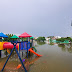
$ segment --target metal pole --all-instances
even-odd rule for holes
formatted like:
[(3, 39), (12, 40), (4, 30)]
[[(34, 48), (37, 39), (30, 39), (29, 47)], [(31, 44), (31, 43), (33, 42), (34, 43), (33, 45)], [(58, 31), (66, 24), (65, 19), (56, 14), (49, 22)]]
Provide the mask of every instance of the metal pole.
[(15, 50), (20, 60), (25, 71), (26, 72), (27, 72), (26, 68), (25, 67), (19, 54), (15, 46), (14, 45), (15, 49)]
[(7, 55), (7, 48), (6, 50), (6, 57)]
[(27, 59), (28, 57), (28, 41), (27, 43)]
[(30, 36), (29, 38), (29, 43), (30, 41)]
[(14, 49), (14, 47), (11, 52), (6, 61), (1, 71), (3, 71), (11, 55)]
[(22, 41), (23, 43), (23, 39), (22, 37)]
[(23, 56), (23, 50), (22, 52), (22, 58)]
[(19, 43), (19, 53), (20, 55), (20, 51), (21, 43)]
[(33, 37), (32, 39), (32, 48), (33, 46)]
[(1, 49), (0, 51), (0, 58), (1, 56)]
[(16, 48), (16, 45), (14, 45), (14, 47), (11, 52), (6, 61), (1, 71), (3, 71), (11, 55), (14, 49), (15, 49), (16, 52), (20, 60), (25, 71), (26, 72), (27, 72), (27, 71), (24, 65), (18, 52)]

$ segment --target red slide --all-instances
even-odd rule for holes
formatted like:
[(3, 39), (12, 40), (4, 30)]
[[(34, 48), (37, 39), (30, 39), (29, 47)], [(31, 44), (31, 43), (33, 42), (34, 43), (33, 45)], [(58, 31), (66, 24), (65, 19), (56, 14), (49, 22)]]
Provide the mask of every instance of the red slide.
[(38, 56), (43, 56), (41, 55), (40, 55), (35, 52), (31, 49), (28, 50)]

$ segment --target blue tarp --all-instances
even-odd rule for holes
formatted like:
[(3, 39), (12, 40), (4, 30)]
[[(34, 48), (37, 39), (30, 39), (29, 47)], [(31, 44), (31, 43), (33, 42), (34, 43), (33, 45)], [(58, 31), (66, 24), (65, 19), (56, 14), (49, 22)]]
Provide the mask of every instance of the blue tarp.
[(0, 36), (1, 37), (9, 38), (7, 37), (9, 36), (7, 36), (3, 33), (1, 31)]

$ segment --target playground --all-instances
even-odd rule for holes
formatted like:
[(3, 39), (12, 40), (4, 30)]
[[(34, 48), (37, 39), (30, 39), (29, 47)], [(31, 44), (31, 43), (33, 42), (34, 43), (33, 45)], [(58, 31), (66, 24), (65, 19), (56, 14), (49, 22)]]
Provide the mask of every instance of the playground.
[[(33, 37), (25, 32), (19, 36), (18, 37), (15, 35), (10, 38), (12, 39), (11, 42), (2, 42), (2, 38), (8, 38), (8, 36), (7, 36), (3, 33), (1, 31), (0, 36), (0, 42), (1, 40), (0, 45), (0, 58), (2, 55), (2, 50), (6, 50), (6, 58), (4, 60), (5, 62), (3, 66), (1, 63), (1, 68), (0, 66), (1, 72), (5, 71), (3, 72), (9, 72), (5, 70), (8, 70), (6, 69), (19, 70), (21, 68), (23, 72), (27, 72), (29, 70), (29, 66), (35, 62), (33, 61), (37, 61), (35, 60), (39, 59), (39, 57), (43, 56), (36, 53), (36, 51), (37, 51), (35, 47), (33, 45)], [(7, 64), (8, 62), (10, 60), (16, 60), (17, 62), (14, 63), (15, 62), (11, 61), (14, 62), (10, 65), (12, 65), (10, 68), (9, 64)], [(30, 60), (32, 55), (30, 54), (34, 54), (38, 57), (34, 58), (35, 59), (29, 62), (29, 60)], [(23, 41), (23, 38), (26, 38), (26, 41)], [(22, 38), (22, 41), (20, 41), (20, 38)], [(7, 65), (7, 69), (6, 67), (5, 69), (6, 66)], [(17, 63), (18, 62), (19, 62), (19, 64)], [(8, 71), (10, 72), (10, 70)]]
[[(28, 36), (26, 41), (20, 40), (20, 39), (19, 35), (18, 38), (15, 34), (12, 38), (11, 36), (11, 40), (13, 41), (9, 42), (0, 42), (0, 52), (1, 50), (0, 56), (1, 54), (0, 61), (0, 72), (72, 72), (72, 44), (66, 44), (68, 43), (62, 44), (55, 44), (57, 43), (49, 44), (44, 43), (46, 42), (42, 43), (44, 42), (39, 43), (39, 42), (33, 40), (33, 37), (30, 36), (29, 38)], [(1, 32), (2, 37), (6, 37), (7, 39), (7, 36), (2, 34)], [(26, 33), (22, 33), (25, 34), (22, 39), (26, 37)]]

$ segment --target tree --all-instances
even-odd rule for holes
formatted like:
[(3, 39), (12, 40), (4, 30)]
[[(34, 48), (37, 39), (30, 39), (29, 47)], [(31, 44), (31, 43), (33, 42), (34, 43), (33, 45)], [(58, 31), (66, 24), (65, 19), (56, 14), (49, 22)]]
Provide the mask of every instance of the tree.
[(72, 38), (70, 37), (68, 37), (64, 39), (71, 41), (72, 43)]
[(37, 42), (37, 44), (42, 45), (46, 44), (44, 43), (46, 42)]
[(52, 39), (54, 36), (50, 36), (46, 37)]
[(42, 37), (42, 41), (44, 42), (46, 40), (45, 37)]
[(38, 36), (37, 41), (41, 42), (39, 41), (42, 41), (44, 42), (46, 40), (45, 37), (39, 37)]
[(60, 39), (56, 39), (56, 41), (63, 42), (65, 41), (65, 38), (58, 38)]
[(12, 34), (5, 34), (9, 37), (8, 38), (4, 38), (3, 42), (4, 41), (8, 41), (9, 43), (12, 39), (10, 38), (14, 35)]
[(68, 37), (64, 38), (60, 38), (55, 40), (59, 42), (65, 42), (63, 41), (67, 40), (72, 42), (72, 38)]

